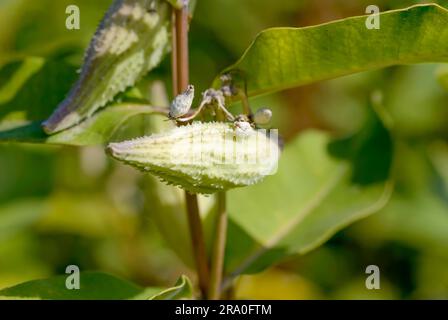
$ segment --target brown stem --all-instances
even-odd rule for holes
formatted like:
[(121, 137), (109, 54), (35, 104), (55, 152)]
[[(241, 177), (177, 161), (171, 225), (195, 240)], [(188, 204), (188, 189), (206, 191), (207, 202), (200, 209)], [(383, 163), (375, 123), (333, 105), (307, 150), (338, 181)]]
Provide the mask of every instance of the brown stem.
[(224, 261), (226, 241), (227, 233), (227, 226), (228, 220), (226, 206), (226, 193), (221, 191), (218, 195), (218, 213), (216, 225), (215, 235), (216, 235), (213, 247), (213, 251), (212, 255), (211, 266), (210, 285), (208, 297), (209, 299), (214, 300), (220, 299), (220, 295), (223, 272)]
[(200, 289), (203, 297), (206, 297), (207, 295), (209, 283), (209, 269), (207, 255), (206, 251), (204, 238), (198, 205), (197, 196), (185, 192), (186, 205), (191, 239), (192, 247), (197, 271), (199, 284)]
[(174, 96), (176, 96), (179, 90), (178, 89), (178, 72), (177, 55), (176, 24), (176, 10), (172, 9), (172, 48), (171, 61), (171, 65), (172, 71), (171, 69), (172, 76), (173, 90)]
[(175, 47), (176, 51), (173, 53), (176, 57), (177, 77), (177, 94), (178, 94), (185, 90), (189, 83), (189, 58), (188, 35), (188, 9), (185, 5), (181, 10), (175, 10), (175, 30), (176, 28), (175, 37)]
[[(174, 10), (173, 47), (172, 59), (173, 77), (173, 90), (175, 96), (179, 94), (189, 86), (189, 70), (188, 26), (188, 9), (185, 5), (182, 9)], [(195, 261), (199, 285), (203, 297), (207, 296), (209, 280), (209, 270), (207, 254), (199, 211), (197, 196), (185, 192), (186, 207), (187, 211), (193, 253)]]

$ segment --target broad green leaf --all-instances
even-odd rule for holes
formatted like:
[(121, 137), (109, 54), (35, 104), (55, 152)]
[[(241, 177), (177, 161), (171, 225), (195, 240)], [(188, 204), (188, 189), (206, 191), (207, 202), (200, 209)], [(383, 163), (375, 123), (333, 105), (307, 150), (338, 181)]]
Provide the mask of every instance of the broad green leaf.
[(91, 117), (77, 126), (50, 136), (45, 134), (41, 126), (42, 121), (50, 115), (52, 111), (64, 97), (74, 79), (75, 68), (62, 61), (47, 61), (39, 57), (29, 57), (22, 60), (16, 60), (9, 63), (0, 68), (0, 79), (3, 86), (0, 86), (0, 142), (23, 142), (74, 145), (80, 146), (87, 145), (103, 144), (110, 141), (116, 132), (126, 121), (135, 116), (163, 112), (159, 109), (143, 105), (131, 103), (118, 103), (96, 113)]
[(353, 169), (349, 162), (331, 157), (326, 149), (330, 140), (325, 133), (310, 131), (302, 134), (288, 145), (280, 158), (279, 169), (275, 175), (267, 177), (263, 183), (239, 190), (229, 192), (229, 207), (230, 221), (228, 243), (226, 255), (226, 268), (231, 277), (243, 273), (251, 273), (259, 271), (287, 256), (306, 253), (321, 244), (343, 227), (382, 208), (388, 200), (392, 188), (391, 183), (386, 181), (363, 185), (352, 183)]
[(146, 74), (160, 64), (164, 56), (170, 49), (171, 16), (169, 4), (161, 0), (115, 0), (101, 22), (86, 52), (85, 58), (78, 81), (73, 86), (66, 98), (43, 124), (46, 133), (55, 133), (74, 126), (90, 116), (97, 110), (113, 100), (117, 95), (132, 86)]
[(66, 280), (69, 275), (55, 277), (42, 280), (35, 280), (23, 283), (6, 289), (0, 290), (0, 299), (14, 299), (75, 300), (120, 300), (125, 299), (148, 300), (167, 300), (185, 298), (191, 298), (192, 294), (191, 282), (184, 276), (181, 277), (173, 288), (166, 289), (160, 288), (143, 288), (127, 281), (108, 274), (96, 272), (86, 272), (80, 274), (80, 290), (69, 290), (66, 286)]
[(107, 108), (98, 112), (88, 119), (84, 121), (79, 125), (53, 135), (48, 135), (43, 131), (40, 121), (34, 122), (20, 122), (13, 127), (7, 126), (2, 130), (0, 125), (0, 141), (25, 142), (80, 146), (105, 144), (113, 138), (115, 133), (126, 121), (135, 116), (156, 113), (155, 109), (150, 106), (127, 104), (118, 104)]
[(262, 94), (364, 71), (395, 65), (429, 62), (448, 62), (448, 33), (443, 32), (448, 22), (448, 10), (435, 4), (425, 4), (411, 7), (406, 9), (384, 12), (380, 14), (381, 28), (377, 30), (366, 29), (366, 16), (349, 18), (316, 26), (301, 28), (274, 28), (265, 30), (259, 34), (237, 63), (222, 72), (232, 74), (238, 81), (242, 80), (246, 81), (249, 97)]

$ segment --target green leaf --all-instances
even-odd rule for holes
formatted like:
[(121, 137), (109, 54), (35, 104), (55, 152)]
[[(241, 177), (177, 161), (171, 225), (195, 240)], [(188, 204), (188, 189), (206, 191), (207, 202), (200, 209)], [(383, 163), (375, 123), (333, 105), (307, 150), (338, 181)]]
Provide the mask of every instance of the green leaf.
[(253, 96), (276, 91), (355, 73), (396, 65), (429, 62), (446, 62), (448, 49), (448, 33), (442, 31), (448, 23), (448, 10), (435, 4), (424, 4), (404, 9), (380, 13), (381, 28), (377, 30), (368, 30), (365, 25), (367, 16), (349, 18), (316, 26), (301, 28), (279, 28), (267, 29), (259, 34), (238, 62), (223, 71), (232, 75), (239, 81), (245, 79), (249, 96)]
[(90, 118), (84, 121), (79, 125), (53, 135), (48, 135), (43, 131), (40, 121), (28, 123), (29, 122), (20, 122), (14, 126), (2, 130), (0, 125), (0, 141), (43, 143), (51, 144), (80, 146), (105, 144), (113, 139), (115, 133), (126, 121), (135, 116), (147, 114), (152, 114), (158, 111), (150, 106), (127, 104), (117, 104), (109, 107), (96, 113)]
[(192, 289), (190, 281), (184, 275), (179, 279), (174, 287), (168, 289), (156, 288), (143, 288), (136, 285), (125, 280), (120, 279), (108, 274), (96, 272), (86, 272), (80, 274), (80, 290), (69, 290), (66, 286), (66, 280), (69, 275), (63, 276), (57, 276), (49, 279), (29, 281), (0, 291), (0, 299), (29, 299), (62, 300), (119, 300), (124, 299), (147, 300), (168, 300), (192, 297)]
[(175, 286), (167, 289), (153, 288), (149, 288), (145, 290), (142, 294), (140, 294), (133, 298), (135, 300), (140, 300), (144, 299), (151, 300), (173, 300), (189, 298), (193, 297), (193, 292), (192, 285), (189, 279), (185, 276), (181, 276), (177, 282), (176, 282)]
[(70, 87), (70, 83), (74, 80), (75, 68), (63, 61), (47, 61), (39, 57), (29, 57), (22, 60), (14, 60), (0, 68), (0, 81), (5, 84), (0, 87), (0, 142), (23, 142), (74, 145), (78, 146), (104, 144), (110, 141), (116, 132), (126, 121), (135, 116), (163, 112), (163, 109), (132, 103), (119, 103), (99, 111), (91, 117), (77, 126), (50, 136), (45, 133), (41, 127), (41, 122), (50, 115), (53, 110), (66, 94)]
[(352, 183), (353, 169), (349, 162), (335, 159), (328, 154), (327, 147), (330, 140), (326, 134), (314, 130), (302, 134), (288, 145), (280, 158), (279, 169), (275, 175), (269, 177), (261, 184), (235, 191), (229, 192), (229, 212), (230, 218), (228, 244), (226, 254), (226, 268), (231, 277), (243, 273), (255, 273), (287, 256), (306, 253), (321, 244), (345, 226), (382, 208), (389, 198), (392, 188), (390, 182), (382, 182), (365, 185), (356, 185)]
[(146, 74), (160, 64), (165, 55), (170, 49), (171, 16), (169, 4), (161, 0), (143, 0), (123, 1), (115, 0), (101, 22), (86, 52), (85, 58), (78, 81), (73, 86), (66, 98), (43, 124), (44, 130), (48, 133), (55, 133), (74, 126), (90, 116), (97, 110), (113, 100), (120, 93), (131, 87)]

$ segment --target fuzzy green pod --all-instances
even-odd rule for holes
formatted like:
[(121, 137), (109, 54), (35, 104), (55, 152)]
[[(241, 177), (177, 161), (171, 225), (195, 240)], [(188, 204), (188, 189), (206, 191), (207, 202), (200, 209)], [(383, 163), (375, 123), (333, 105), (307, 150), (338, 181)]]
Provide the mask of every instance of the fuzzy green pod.
[(265, 130), (256, 130), (249, 126), (242, 128), (231, 123), (216, 122), (206, 123), (196, 122), (190, 125), (179, 127), (163, 133), (118, 143), (111, 143), (107, 148), (108, 153), (114, 158), (137, 168), (143, 171), (152, 173), (167, 183), (178, 186), (192, 193), (198, 193), (209, 194), (234, 188), (252, 185), (258, 183), (266, 176), (275, 173), (280, 152), (277, 135)]
[(170, 4), (163, 0), (115, 0), (100, 24), (94, 36), (86, 53), (80, 76), (66, 98), (46, 121), (42, 124), (45, 131), (50, 134), (63, 130), (75, 125), (91, 115), (98, 109), (104, 106), (118, 94), (134, 84), (144, 75), (159, 64), (170, 48), (169, 34), (170, 30)]

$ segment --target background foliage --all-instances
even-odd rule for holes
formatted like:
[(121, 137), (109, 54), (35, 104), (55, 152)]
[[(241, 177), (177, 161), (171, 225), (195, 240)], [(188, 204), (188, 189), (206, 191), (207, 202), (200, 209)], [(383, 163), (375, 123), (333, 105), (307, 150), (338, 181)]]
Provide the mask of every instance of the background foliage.
[[(274, 112), (274, 123), (287, 143), (278, 175), (269, 178), (263, 184), (229, 193), (231, 220), (226, 270), (230, 277), (235, 271), (258, 272), (275, 262), (275, 266), (257, 274), (239, 277), (234, 295), (239, 298), (284, 298), (299, 299), (322, 298), (448, 298), (448, 125), (447, 94), (443, 86), (443, 65), (425, 64), (386, 68), (322, 82), (251, 99), (252, 107), (270, 106)], [(182, 273), (194, 278), (189, 268), (192, 264), (180, 192), (107, 159), (101, 147), (80, 148), (8, 143), (0, 145), (0, 289), (26, 281), (64, 273), (67, 265), (76, 264), (83, 270), (100, 270), (137, 282), (141, 287), (125, 284), (129, 299), (141, 292), (143, 287), (171, 287)], [(8, 130), (24, 119), (35, 121), (45, 118), (64, 97), (75, 78), (86, 46), (110, 1), (64, 0), (0, 0), (0, 138), (6, 140), (32, 137), (37, 141), (46, 140), (37, 123), (30, 122), (20, 133)], [(237, 61), (258, 32), (269, 27), (288, 26), (301, 27), (364, 14), (368, 1), (254, 0), (199, 1), (191, 29), (191, 80), (199, 92), (207, 88), (221, 70)], [(165, 125), (156, 117), (143, 116), (130, 119), (124, 126), (103, 133), (101, 122), (124, 118), (121, 112), (127, 105), (117, 105), (91, 123), (96, 134), (81, 137), (74, 131), (52, 138), (54, 143), (78, 144), (81, 140), (96, 144), (117, 136), (124, 137), (162, 130)], [(166, 104), (165, 92), (169, 92), (169, 58), (139, 85), (140, 91), (147, 92), (153, 104)], [(379, 265), (382, 272), (382, 291), (367, 291), (364, 285), (366, 265)], [(74, 3), (81, 8), (81, 31), (69, 31), (64, 28), (66, 5)], [(200, 198), (206, 226), (213, 223), (213, 198)], [(403, 8), (419, 1), (377, 1), (382, 10)], [(387, 199), (387, 204), (378, 212), (333, 235), (336, 222), (345, 226), (383, 206)], [(392, 176), (396, 185), (390, 200), (388, 182)], [(330, 237), (329, 241), (313, 252), (307, 252)], [(160, 79), (168, 86), (165, 91), (162, 84), (153, 80)], [(209, 237), (213, 230), (206, 228)]]

